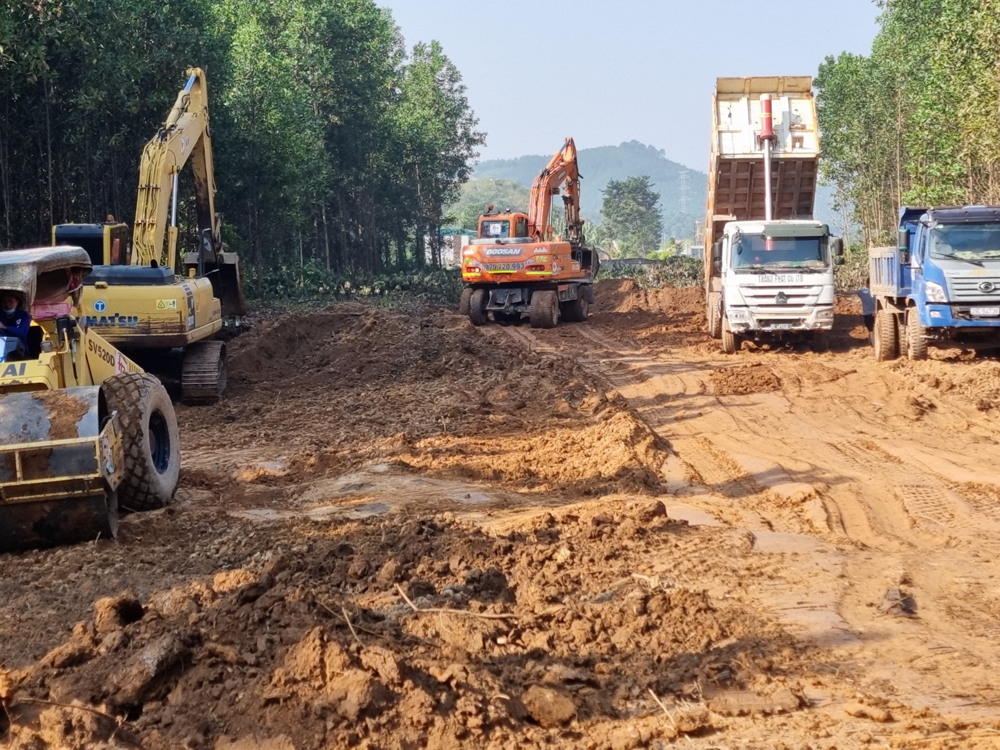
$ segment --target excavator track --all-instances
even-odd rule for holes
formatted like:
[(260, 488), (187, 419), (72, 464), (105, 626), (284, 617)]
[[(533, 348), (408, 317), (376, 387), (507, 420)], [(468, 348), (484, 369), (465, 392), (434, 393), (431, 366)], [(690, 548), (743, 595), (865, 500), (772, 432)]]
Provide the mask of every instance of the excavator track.
[(182, 384), (181, 402), (188, 405), (208, 405), (217, 403), (226, 388), (227, 380), (226, 348), (224, 342), (216, 341), (208, 341), (191, 344), (185, 349), (181, 377)]

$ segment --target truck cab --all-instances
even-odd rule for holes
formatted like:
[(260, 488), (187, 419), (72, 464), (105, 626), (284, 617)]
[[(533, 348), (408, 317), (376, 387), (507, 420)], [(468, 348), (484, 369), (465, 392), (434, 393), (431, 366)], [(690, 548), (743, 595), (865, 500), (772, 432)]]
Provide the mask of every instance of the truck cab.
[(721, 278), (721, 294), (718, 299), (723, 348), (726, 353), (735, 353), (744, 339), (808, 338), (816, 349), (825, 349), (827, 333), (832, 327), (834, 316), (834, 265), (843, 263), (842, 240), (831, 236), (827, 225), (811, 220), (779, 220), (775, 221), (736, 221), (727, 223), (720, 238), (713, 246), (713, 263)]
[(967, 206), (946, 208), (923, 208), (905, 207), (900, 211), (896, 248), (872, 248), (869, 252), (871, 293), (876, 300), (875, 354), (878, 360), (890, 360), (904, 353), (910, 359), (925, 359), (929, 346), (980, 350), (1000, 348), (1000, 207)]

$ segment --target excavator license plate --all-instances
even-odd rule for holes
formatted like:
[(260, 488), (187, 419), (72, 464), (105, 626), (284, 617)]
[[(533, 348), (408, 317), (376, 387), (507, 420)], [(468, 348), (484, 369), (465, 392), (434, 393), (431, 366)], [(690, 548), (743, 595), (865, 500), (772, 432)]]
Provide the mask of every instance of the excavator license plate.
[(516, 272), (524, 269), (525, 265), (523, 262), (517, 262), (515, 263), (489, 263), (483, 264), (483, 269), (487, 272), (494, 273), (501, 272)]

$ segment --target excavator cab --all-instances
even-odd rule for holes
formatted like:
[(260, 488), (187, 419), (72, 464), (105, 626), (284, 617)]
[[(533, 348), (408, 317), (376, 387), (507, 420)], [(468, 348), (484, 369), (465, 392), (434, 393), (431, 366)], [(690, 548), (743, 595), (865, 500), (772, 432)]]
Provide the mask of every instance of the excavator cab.
[(492, 240), (515, 238), (529, 239), (528, 230), (528, 218), (526, 214), (518, 212), (494, 213), (491, 205), (486, 213), (480, 216), (478, 235), (479, 239)]
[(107, 265), (128, 265), (131, 261), (131, 250), (128, 225), (114, 220), (111, 216), (105, 223), (85, 224), (69, 223), (52, 226), (52, 246), (77, 246), (85, 250), (94, 266)]

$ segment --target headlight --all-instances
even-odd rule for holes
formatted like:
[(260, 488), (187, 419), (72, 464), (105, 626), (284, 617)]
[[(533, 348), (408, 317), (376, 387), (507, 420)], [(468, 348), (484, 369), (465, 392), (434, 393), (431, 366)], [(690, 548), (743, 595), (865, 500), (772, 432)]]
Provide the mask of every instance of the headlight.
[(928, 302), (935, 303), (947, 303), (948, 299), (944, 289), (940, 284), (928, 281), (926, 284), (926, 295)]
[(816, 320), (834, 320), (834, 311), (831, 309), (819, 309), (816, 314)]
[(750, 320), (750, 316), (748, 311), (743, 309), (727, 309), (727, 316), (730, 321), (735, 322), (744, 322)]

